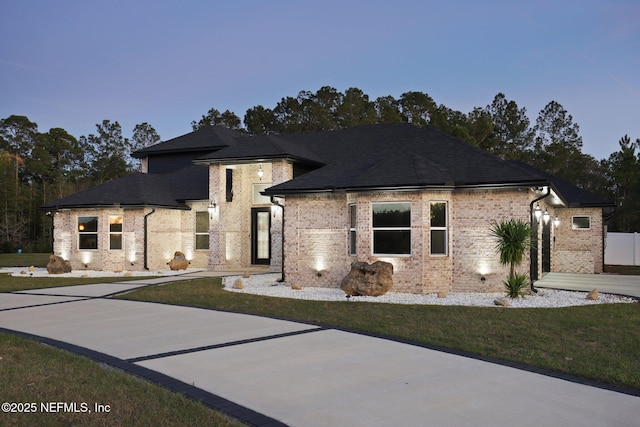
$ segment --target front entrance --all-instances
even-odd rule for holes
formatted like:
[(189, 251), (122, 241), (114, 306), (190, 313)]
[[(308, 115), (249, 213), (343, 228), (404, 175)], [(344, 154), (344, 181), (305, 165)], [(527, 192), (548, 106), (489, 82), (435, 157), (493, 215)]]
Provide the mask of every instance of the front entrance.
[(252, 264), (261, 265), (270, 265), (270, 232), (271, 210), (268, 208), (252, 208), (251, 213), (251, 244)]
[(542, 270), (543, 274), (551, 271), (551, 220), (545, 223), (543, 220), (542, 235)]

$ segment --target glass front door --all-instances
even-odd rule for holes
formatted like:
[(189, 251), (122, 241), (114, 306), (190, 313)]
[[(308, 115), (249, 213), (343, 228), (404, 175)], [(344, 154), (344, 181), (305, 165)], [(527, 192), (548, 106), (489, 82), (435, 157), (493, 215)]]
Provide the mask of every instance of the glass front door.
[(252, 208), (252, 234), (251, 238), (252, 242), (252, 264), (257, 264), (268, 265), (270, 262), (270, 208)]

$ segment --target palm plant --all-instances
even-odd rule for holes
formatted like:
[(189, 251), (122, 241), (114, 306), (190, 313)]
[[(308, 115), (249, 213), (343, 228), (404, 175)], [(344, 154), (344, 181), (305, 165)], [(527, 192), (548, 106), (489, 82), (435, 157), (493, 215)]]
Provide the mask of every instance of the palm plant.
[(526, 251), (530, 248), (533, 229), (528, 223), (521, 220), (510, 219), (499, 223), (494, 220), (490, 228), (490, 233), (496, 240), (496, 244), (495, 248), (500, 257), (500, 263), (503, 265), (510, 265), (510, 271), (509, 278), (505, 285), (508, 296), (513, 298), (520, 295), (522, 287), (524, 287), (526, 275), (516, 274), (516, 266), (520, 265), (524, 259)]

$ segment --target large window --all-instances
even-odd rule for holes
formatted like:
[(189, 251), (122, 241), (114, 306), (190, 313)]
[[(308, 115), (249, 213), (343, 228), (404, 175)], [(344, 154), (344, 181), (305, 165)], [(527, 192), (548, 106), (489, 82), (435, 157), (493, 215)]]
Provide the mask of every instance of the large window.
[(196, 212), (196, 230), (195, 235), (196, 241), (195, 250), (209, 250), (209, 215), (207, 211), (203, 212)]
[(86, 250), (94, 250), (98, 248), (98, 217), (94, 216), (85, 216), (81, 217), (78, 217), (78, 225), (77, 229), (79, 238), (78, 243), (78, 248)]
[(411, 204), (408, 202), (398, 202), (396, 203), (373, 203), (372, 207), (373, 241), (373, 255), (411, 255)]
[(447, 234), (447, 202), (431, 202), (430, 207), (430, 255), (448, 255)]
[(122, 250), (122, 230), (123, 216), (109, 216), (109, 234), (110, 250)]
[(356, 226), (357, 204), (349, 204), (349, 219), (350, 223), (349, 228), (349, 255), (357, 255), (356, 236)]

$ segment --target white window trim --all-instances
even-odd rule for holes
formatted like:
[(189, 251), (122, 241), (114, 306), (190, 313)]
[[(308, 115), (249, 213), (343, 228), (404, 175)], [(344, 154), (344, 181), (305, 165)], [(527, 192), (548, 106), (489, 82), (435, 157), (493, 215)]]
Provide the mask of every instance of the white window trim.
[[(409, 258), (413, 255), (413, 236), (411, 222), (408, 227), (373, 227), (373, 209), (374, 205), (391, 204), (409, 204), (410, 212), (410, 217), (413, 207), (411, 201), (403, 201), (371, 202), (371, 233), (370, 240), (372, 256), (381, 257), (386, 257)], [(384, 253), (374, 253), (374, 237), (375, 231), (410, 231), (410, 250), (408, 254)]]
[[(448, 217), (449, 211), (448, 206), (448, 202), (443, 200), (434, 200), (429, 202), (429, 255), (433, 257), (445, 257), (449, 256), (448, 236), (449, 230), (449, 222)], [(445, 205), (445, 226), (441, 227), (431, 226), (431, 211), (433, 204), (438, 204), (443, 202)], [(433, 253), (431, 244), (432, 238), (431, 231), (445, 231), (445, 253)]]
[(206, 216), (209, 221), (209, 228), (211, 227), (211, 223), (208, 211), (196, 211), (196, 215), (194, 217), (195, 224), (194, 225), (194, 240), (195, 238), (194, 245), (195, 251), (209, 251), (210, 249), (210, 243), (208, 248), (198, 248), (197, 245), (197, 236), (203, 236), (205, 235), (209, 237), (210, 235), (210, 229), (205, 232), (198, 232), (197, 229), (197, 219), (198, 213), (202, 214), (206, 214)]
[[(123, 234), (124, 228), (122, 231), (118, 232), (112, 232), (111, 229), (111, 218), (114, 217), (118, 217), (122, 218), (122, 222), (124, 223), (124, 220), (123, 215), (109, 215), (109, 231), (108, 229), (109, 237), (109, 250), (112, 251), (120, 251), (124, 250), (124, 232)], [(121, 239), (121, 248), (117, 249), (115, 249), (111, 248), (111, 236), (113, 235), (120, 235)]]
[[(97, 215), (78, 215), (76, 218), (76, 230), (78, 234), (77, 237), (77, 245), (79, 251), (99, 251), (99, 228), (100, 220)], [(97, 231), (79, 231), (79, 224), (80, 218), (90, 218), (92, 217), (96, 218), (97, 224)], [(96, 234), (96, 248), (80, 248), (80, 239), (81, 235), (91, 235)]]
[[(572, 230), (584, 231), (591, 230), (592, 226), (591, 228), (592, 220), (591, 215), (573, 215), (572, 218)], [(589, 220), (589, 227), (581, 228), (583, 227), (575, 227), (574, 222), (575, 217), (576, 218), (588, 218)]]
[[(350, 203), (348, 206), (348, 213), (349, 217), (348, 219), (349, 223), (348, 244), (348, 248), (349, 256), (357, 256), (357, 203)], [(356, 213), (355, 214), (355, 224), (352, 220), (352, 209), (355, 209)], [(353, 248), (351, 243), (352, 241), (352, 234), (355, 235), (354, 243)]]

